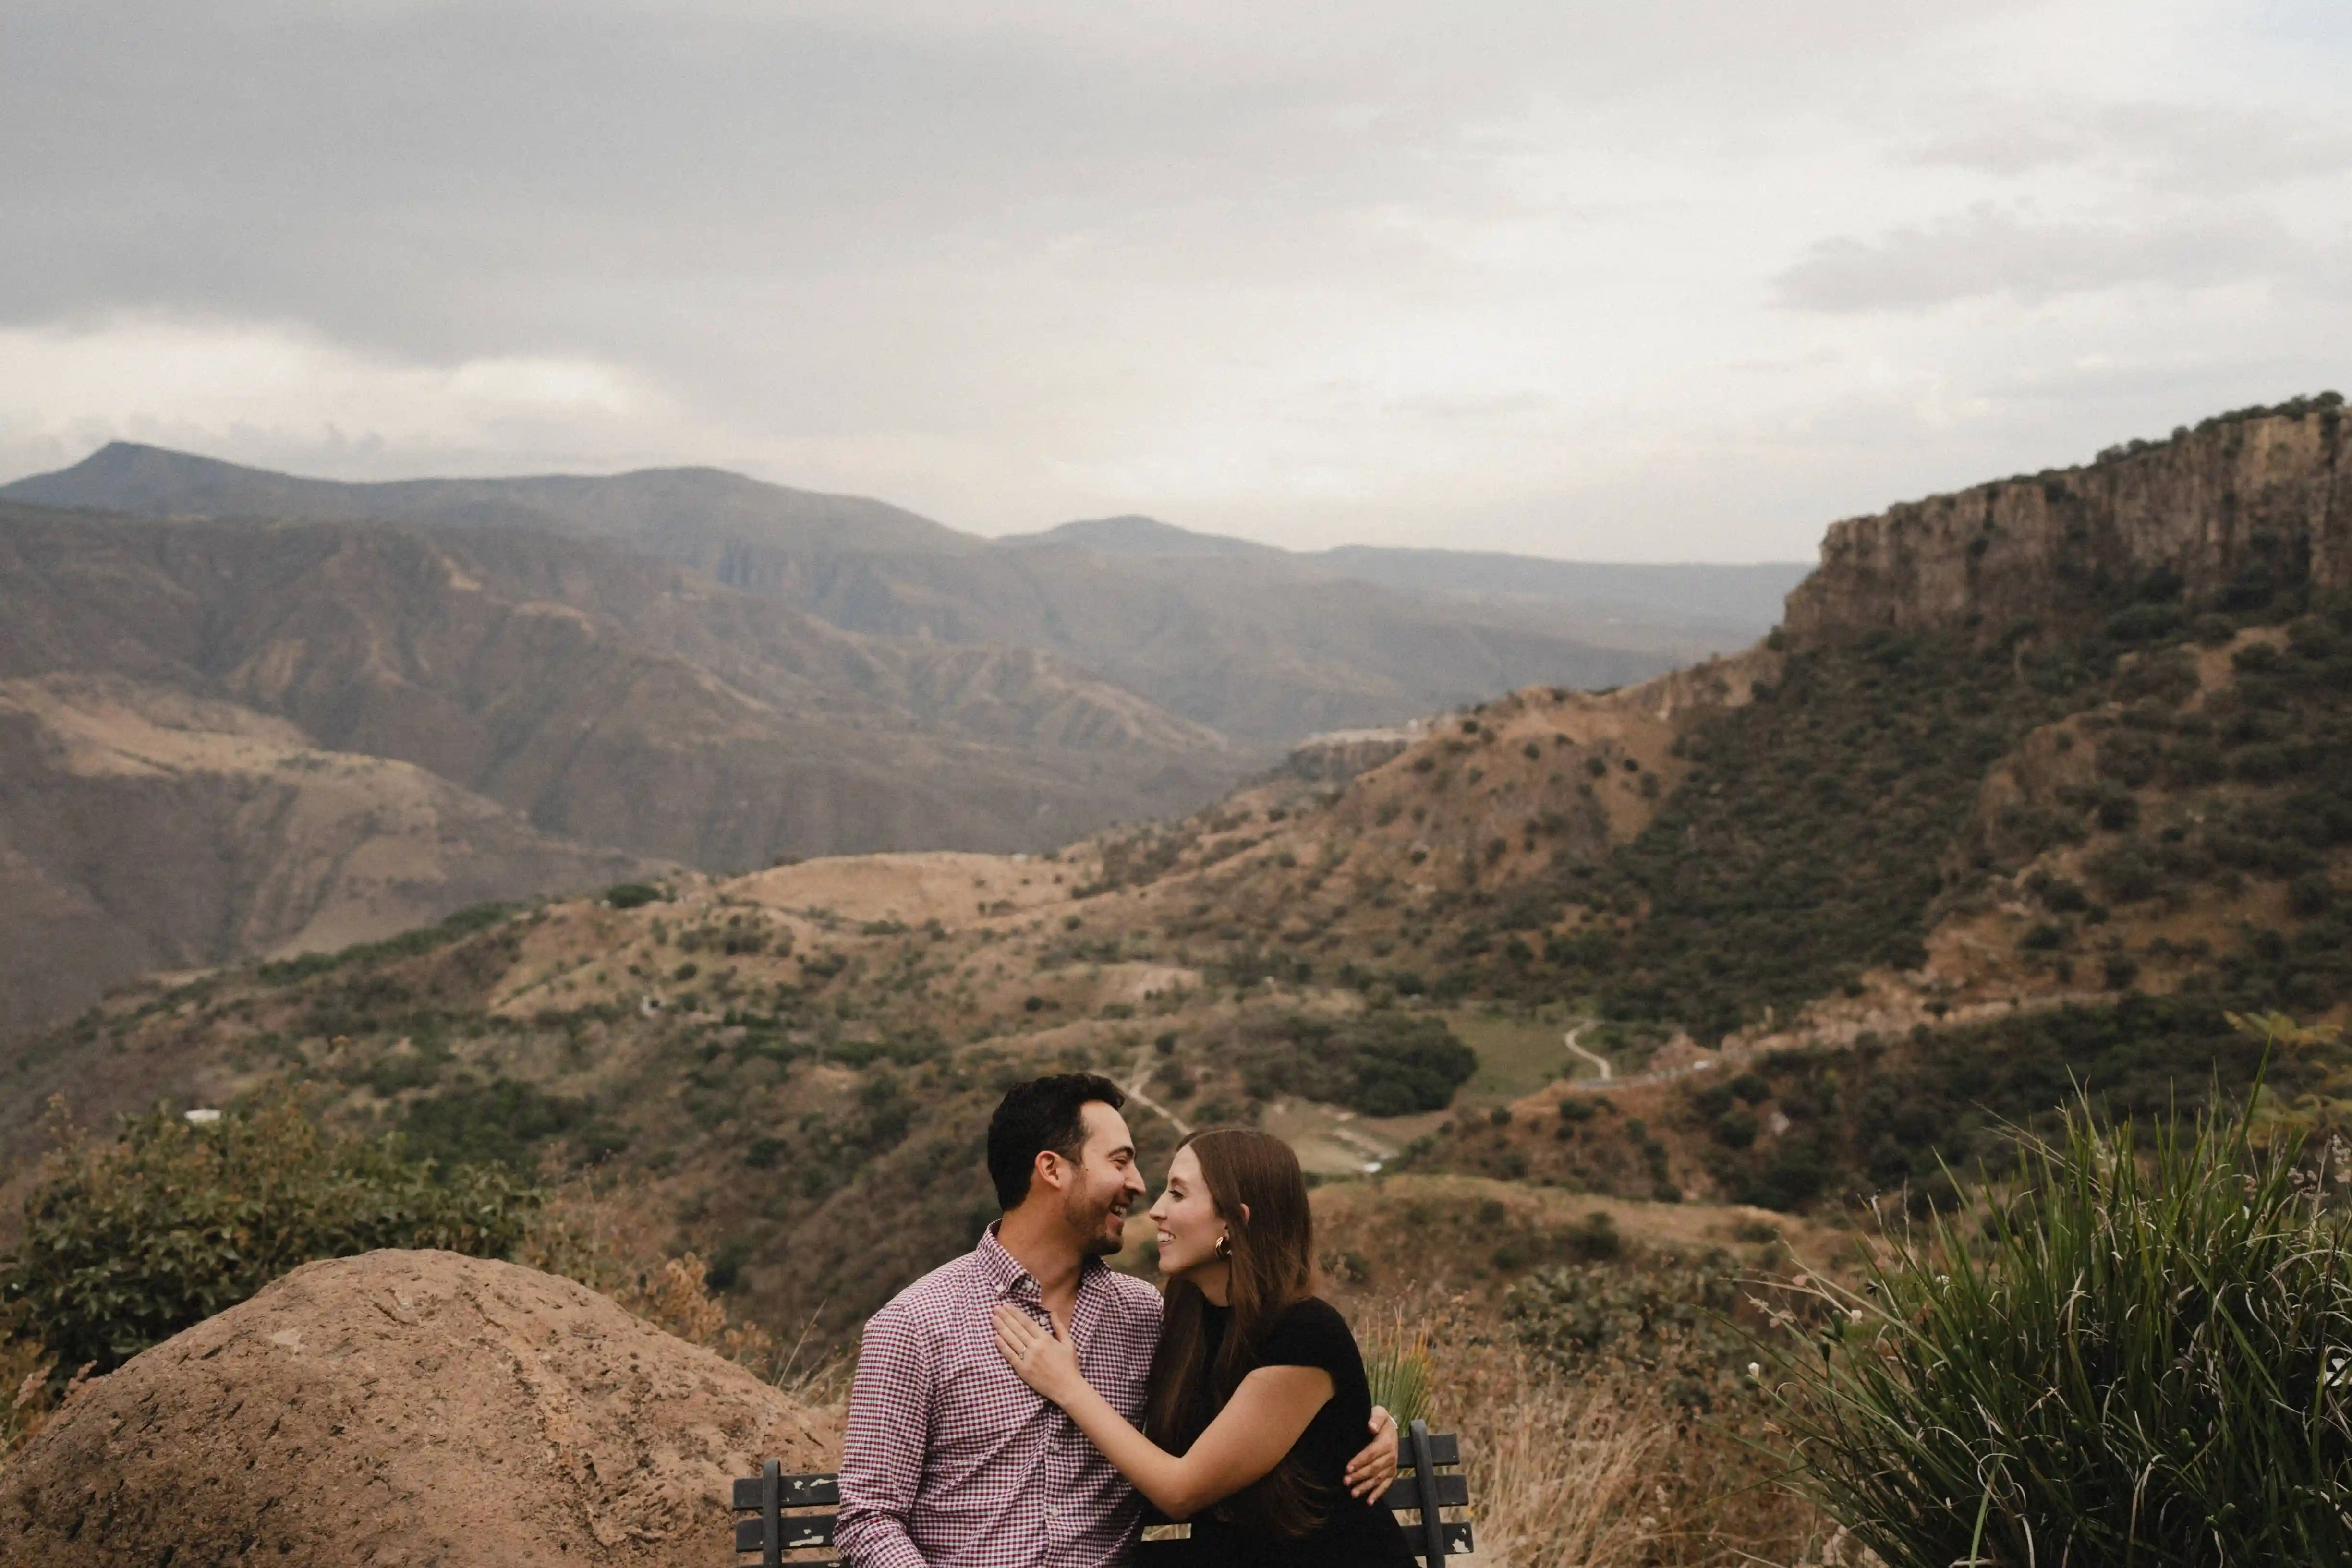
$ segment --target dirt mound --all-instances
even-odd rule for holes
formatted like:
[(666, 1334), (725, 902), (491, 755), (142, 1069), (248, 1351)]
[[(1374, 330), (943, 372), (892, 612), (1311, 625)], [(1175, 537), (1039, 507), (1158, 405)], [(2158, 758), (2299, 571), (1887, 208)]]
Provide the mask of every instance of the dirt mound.
[(728, 1562), (727, 1482), (772, 1455), (790, 1471), (832, 1469), (834, 1444), (796, 1404), (732, 1364), (662, 1333), (577, 1283), (516, 1266), (436, 1251), (384, 1251), (308, 1265), (87, 1386), (0, 1477), (0, 1563), (44, 1565), (270, 1562), (289, 1568), (355, 1564), (694, 1564)]

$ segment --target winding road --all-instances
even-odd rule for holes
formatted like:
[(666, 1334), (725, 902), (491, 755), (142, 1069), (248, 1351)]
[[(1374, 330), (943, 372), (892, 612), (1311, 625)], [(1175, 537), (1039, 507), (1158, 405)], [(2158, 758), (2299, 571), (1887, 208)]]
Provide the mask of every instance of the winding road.
[(1156, 1113), (1171, 1124), (1180, 1137), (1189, 1136), (1193, 1130), (1185, 1120), (1149, 1095), (1143, 1086), (1153, 1052), (1151, 1047), (1146, 1045), (1138, 1054), (1130, 1072), (1130, 1082), (1123, 1087), (1129, 1097)]
[(1569, 1052), (1592, 1064), (1597, 1071), (1598, 1081), (1605, 1082), (1613, 1078), (1613, 1070), (1611, 1062), (1603, 1057), (1582, 1047), (1580, 1043), (1580, 1035), (1592, 1025), (1584, 1022), (1570, 1030), (1564, 1035), (1564, 1043)]

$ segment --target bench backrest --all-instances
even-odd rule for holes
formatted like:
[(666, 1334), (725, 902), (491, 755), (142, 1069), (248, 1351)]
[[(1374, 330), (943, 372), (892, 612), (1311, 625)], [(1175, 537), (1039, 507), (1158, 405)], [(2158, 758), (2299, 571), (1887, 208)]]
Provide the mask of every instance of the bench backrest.
[(780, 1568), (788, 1561), (783, 1553), (795, 1552), (789, 1562), (815, 1568), (838, 1568), (838, 1558), (808, 1559), (796, 1554), (832, 1546), (837, 1513), (805, 1511), (816, 1509), (837, 1510), (841, 1499), (836, 1474), (783, 1475), (778, 1460), (769, 1459), (759, 1477), (736, 1479), (732, 1485), (732, 1506), (737, 1512), (750, 1511), (753, 1517), (738, 1521), (733, 1531), (736, 1553), (760, 1552), (762, 1568)]
[[(737, 1553), (759, 1552), (761, 1568), (839, 1568), (838, 1558), (807, 1558), (797, 1554), (832, 1547), (840, 1497), (837, 1475), (782, 1475), (779, 1461), (770, 1459), (760, 1475), (732, 1482), (732, 1509), (752, 1515), (735, 1523), (734, 1547)], [(1441, 1510), (1466, 1508), (1469, 1499), (1466, 1477), (1461, 1473), (1458, 1436), (1431, 1433), (1423, 1421), (1414, 1421), (1404, 1437), (1400, 1454), (1401, 1474), (1383, 1500), (1400, 1517), (1414, 1555), (1435, 1568), (1447, 1554), (1468, 1554), (1474, 1547), (1468, 1521), (1444, 1521)], [(1138, 1557), (1147, 1563), (1174, 1543), (1145, 1541)]]

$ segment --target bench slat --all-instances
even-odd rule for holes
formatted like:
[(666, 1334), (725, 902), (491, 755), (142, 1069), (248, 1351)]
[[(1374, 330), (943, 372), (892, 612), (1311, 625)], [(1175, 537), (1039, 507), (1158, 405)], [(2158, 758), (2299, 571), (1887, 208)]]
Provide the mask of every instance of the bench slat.
[[(784, 1508), (835, 1507), (840, 1503), (838, 1479), (835, 1474), (782, 1476), (781, 1506)], [(732, 1484), (733, 1507), (740, 1511), (761, 1508), (761, 1477), (736, 1479)]]
[[(828, 1545), (834, 1542), (835, 1515), (790, 1516), (782, 1520), (782, 1550)], [(760, 1552), (764, 1548), (764, 1520), (754, 1518), (737, 1521), (734, 1537), (736, 1551), (740, 1552)]]
[[(1160, 1540), (1146, 1540), (1139, 1542), (1136, 1550), (1137, 1560), (1141, 1563), (1180, 1561), (1189, 1543), (1181, 1538)], [(1444, 1521), (1442, 1525), (1447, 1556), (1465, 1555), (1475, 1550), (1471, 1521)], [(1408, 1548), (1417, 1561), (1425, 1561), (1426, 1552), (1422, 1542), (1410, 1538), (1419, 1532), (1409, 1531)]]
[[(1428, 1437), (1433, 1465), (1439, 1467), (1457, 1466), (1461, 1463), (1458, 1433), (1430, 1433)], [(1400, 1457), (1409, 1464), (1409, 1452)]]
[[(1394, 1511), (1417, 1511), (1425, 1505), (1419, 1479), (1409, 1472), (1398, 1479), (1382, 1500)], [(1467, 1507), (1469, 1500), (1467, 1478), (1458, 1472), (1441, 1472), (1433, 1477), (1438, 1507)]]

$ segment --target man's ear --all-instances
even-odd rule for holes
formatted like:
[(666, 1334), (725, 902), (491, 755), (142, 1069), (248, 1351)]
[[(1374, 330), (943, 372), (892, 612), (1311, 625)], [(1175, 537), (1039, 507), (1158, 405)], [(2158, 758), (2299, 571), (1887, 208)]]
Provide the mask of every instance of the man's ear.
[(1058, 1191), (1066, 1184), (1068, 1177), (1069, 1163), (1055, 1150), (1043, 1150), (1038, 1153), (1033, 1164), (1033, 1186), (1041, 1185)]

